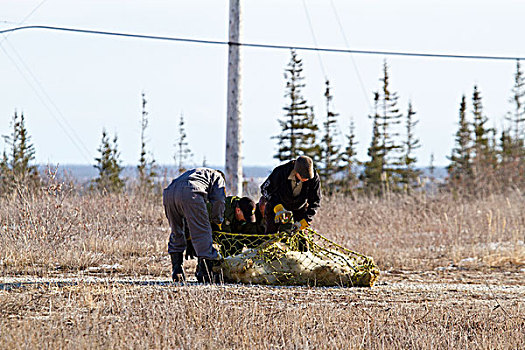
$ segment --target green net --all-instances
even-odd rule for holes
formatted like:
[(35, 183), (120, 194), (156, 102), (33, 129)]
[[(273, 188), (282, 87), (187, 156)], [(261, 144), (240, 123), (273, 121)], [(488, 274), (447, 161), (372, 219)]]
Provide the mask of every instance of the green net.
[(288, 230), (274, 234), (261, 235), (218, 232), (214, 232), (214, 242), (224, 259), (219, 268), (225, 282), (256, 284), (279, 285), (341, 286), (349, 286), (371, 287), (379, 276), (379, 270), (373, 259), (345, 248), (323, 236), (310, 228), (301, 231), (293, 232)]

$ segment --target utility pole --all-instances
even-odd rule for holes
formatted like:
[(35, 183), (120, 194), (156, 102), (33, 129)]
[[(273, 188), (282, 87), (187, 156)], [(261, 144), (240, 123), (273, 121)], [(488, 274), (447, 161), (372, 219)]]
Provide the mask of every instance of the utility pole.
[(241, 130), (242, 120), (240, 112), (241, 106), (241, 96), (240, 89), (241, 85), (240, 62), (240, 47), (236, 44), (240, 42), (240, 19), (241, 15), (240, 0), (230, 0), (229, 17), (229, 42), (228, 71), (227, 114), (226, 149), (225, 170), (227, 189), (231, 195), (242, 196), (242, 182), (243, 178), (242, 169), (242, 147)]

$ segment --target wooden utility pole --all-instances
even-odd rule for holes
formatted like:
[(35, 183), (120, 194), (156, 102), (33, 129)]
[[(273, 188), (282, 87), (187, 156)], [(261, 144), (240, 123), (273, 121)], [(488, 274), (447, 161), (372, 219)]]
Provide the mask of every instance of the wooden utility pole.
[(240, 19), (241, 15), (240, 0), (230, 0), (229, 23), (229, 41), (228, 72), (227, 115), (226, 148), (225, 171), (227, 185), (227, 189), (231, 195), (242, 196), (242, 183), (243, 179), (242, 168), (242, 145), (241, 130), (242, 120), (240, 111), (241, 109), (241, 91), (240, 56), (240, 47), (236, 44), (240, 42)]

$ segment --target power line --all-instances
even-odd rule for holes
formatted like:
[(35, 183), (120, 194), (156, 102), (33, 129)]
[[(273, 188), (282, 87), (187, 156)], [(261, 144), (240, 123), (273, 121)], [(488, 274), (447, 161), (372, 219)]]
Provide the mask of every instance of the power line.
[[(311, 33), (314, 43), (314, 44), (317, 48), (318, 45), (317, 40), (315, 34), (312, 23), (307, 6), (306, 2), (307, 1), (303, 0), (303, 5), (308, 22)], [(328, 80), (326, 72), (324, 66), (322, 58), (319, 51), (317, 51), (318, 58), (320, 65), (325, 81)]]
[[(50, 114), (56, 121), (60, 127), (65, 133), (78, 150), (80, 150), (85, 160), (89, 161), (89, 160), (84, 152), (79, 146), (74, 138), (69, 134), (67, 130), (46, 102), (39, 92), (23, 72), (22, 70), (13, 58), (9, 54), (6, 50), (3, 45), (0, 45), (0, 48), (11, 61), (18, 71), (31, 88), (37, 97), (48, 111)], [(41, 86), (40, 87), (44, 94), (55, 108), (60, 114), (60, 112), (56, 106), (45, 92)], [(33, 75), (33, 79), (38, 82)], [(30, 74), (32, 73), (28, 70)], [(82, 144), (84, 148), (86, 147)], [(24, 68), (28, 69), (27, 67)]]
[[(362, 78), (355, 61), (353, 55), (350, 55), (354, 69), (358, 78), (364, 98), (367, 103), (370, 110), (372, 110), (372, 106), (369, 100), (367, 90)], [(334, 2), (333, 4), (333, 0), (330, 0), (332, 10), (333, 10), (334, 15), (336, 18), (338, 25), (346, 47), (349, 48), (351, 47), (347, 38), (336, 8)]]
[[(89, 161), (88, 157), (90, 153), (88, 149), (61, 111), (57, 105), (46, 91), (44, 87), (31, 70), (14, 47), (6, 37), (4, 42), (8, 43), (21, 64), (31, 78), (36, 84), (45, 99), (43, 99), (38, 92), (38, 89), (34, 87), (30, 80), (25, 77), (22, 71), (13, 58), (12, 58), (0, 43), (0, 46), (6, 55), (16, 67), (19, 72), (34, 91), (38, 98), (52, 116), (57, 122), (63, 131), (70, 140), (81, 153), (85, 160)], [(50, 107), (46, 104), (45, 100), (46, 98), (49, 104), (53, 107), (64, 124), (63, 125), (57, 116)], [(70, 132), (67, 131), (69, 127)]]
[[(14, 22), (11, 22), (11, 24), (21, 25), (23, 24), (48, 0), (42, 0), (38, 5), (19, 22), (18, 23)], [(4, 35), (4, 38), (0, 43), (6, 40), (8, 35)], [(3, 21), (1, 22), (8, 23), (8, 21), (7, 21)]]
[(24, 19), (19, 23), (21, 24), (25, 23), (27, 20), (28, 19), (43, 5), (47, 0), (42, 0), (29, 14), (24, 17)]
[(358, 50), (300, 46), (268, 44), (245, 43), (241, 43), (210, 40), (194, 39), (175, 37), (159, 36), (125, 33), (70, 28), (38, 25), (31, 25), (11, 28), (0, 31), (0, 34), (33, 29), (39, 29), (80, 33), (87, 34), (125, 37), (139, 39), (157, 40), (216, 45), (235, 45), (247, 47), (270, 49), (279, 49), (326, 52), (339, 53), (361, 54), (391, 56), (419, 57), (430, 58), (467, 59), (476, 60), (504, 60), (508, 61), (525, 60), (525, 56), (500, 56), (478, 55), (463, 55), (443, 54), (395, 51), (365, 50)]
[[(89, 160), (86, 156), (89, 152), (86, 147), (63, 115), (58, 107), (47, 93), (43, 86), (32, 72), (14, 47), (7, 39), (10, 33), (6, 34), (3, 34), (3, 38), (0, 42), (0, 47), (22, 76), (33, 90), (38, 98), (51, 115), (54, 118), (70, 140), (81, 153), (85, 160)], [(2, 45), (3, 42), (8, 43), (29, 75), (34, 81), (40, 89), (44, 96), (54, 108), (62, 119), (72, 132), (74, 137), (71, 136), (51, 109), (41, 96), (38, 90), (33, 85), (29, 79), (25, 76), (19, 66)], [(18, 25), (25, 23), (47, 0), (42, 0), (39, 4), (18, 23)], [(76, 141), (77, 139), (84, 151), (80, 148)]]

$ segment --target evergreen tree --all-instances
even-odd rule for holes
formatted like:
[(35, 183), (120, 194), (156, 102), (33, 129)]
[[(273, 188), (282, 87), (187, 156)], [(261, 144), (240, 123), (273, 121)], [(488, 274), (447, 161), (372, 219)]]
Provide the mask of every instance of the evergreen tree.
[(316, 123), (315, 119), (315, 115), (313, 107), (309, 107), (309, 111), (306, 116), (300, 119), (297, 123), (298, 127), (296, 135), (297, 135), (297, 155), (305, 155), (311, 157), (315, 164), (320, 160), (321, 156), (321, 148), (317, 141), (317, 133), (319, 129)]
[(99, 172), (98, 177), (93, 180), (93, 186), (91, 187), (101, 191), (116, 192), (120, 192), (124, 186), (124, 182), (120, 177), (122, 166), (120, 165), (117, 141), (118, 140), (116, 134), (113, 140), (113, 144), (110, 143), (109, 137), (105, 130), (103, 130), (101, 144), (97, 150), (100, 152), (100, 157), (95, 158), (96, 162), (94, 166)]
[(434, 166), (435, 159), (433, 151), (430, 155), (429, 168), (430, 178), (433, 179), (435, 178), (435, 164)]
[(331, 105), (333, 97), (330, 92), (330, 87), (329, 82), (327, 79), (325, 93), (324, 95), (326, 99), (326, 119), (323, 124), (324, 130), (324, 134), (322, 138), (322, 142), (320, 147), (321, 153), (321, 165), (319, 170), (321, 179), (323, 182), (323, 186), (332, 187), (335, 181), (334, 175), (340, 170), (339, 159), (340, 146), (336, 144), (334, 137), (337, 133), (337, 118), (338, 114), (332, 111)]
[(380, 128), (380, 122), (379, 124), (380, 117), (378, 112), (380, 95), (377, 91), (374, 95), (374, 114), (368, 117), (373, 120), (372, 140), (369, 147), (367, 153), (370, 158), (370, 160), (364, 163), (364, 171), (362, 175), (362, 179), (364, 186), (368, 193), (379, 195), (382, 194), (384, 189), (383, 182), (384, 165), (385, 165), (382, 145), (380, 143), (381, 139)]
[(139, 178), (139, 187), (143, 189), (151, 189), (154, 184), (154, 180), (157, 175), (155, 161), (153, 157), (149, 162), (147, 158), (146, 145), (146, 139), (145, 132), (148, 125), (148, 113), (146, 110), (146, 106), (147, 102), (144, 95), (146, 94), (142, 93), (142, 104), (141, 127), (141, 150), (140, 154), (139, 163), (137, 167)]
[(489, 168), (495, 168), (496, 164), (494, 150), (490, 144), (490, 137), (493, 130), (487, 127), (488, 118), (483, 114), (482, 96), (477, 86), (474, 86), (473, 97), (472, 95), (473, 111), (473, 130), (474, 134), (473, 147), (473, 166), (474, 178), (477, 179), (482, 176), (488, 175)]
[[(506, 177), (513, 186), (525, 187), (525, 77), (521, 69), (519, 59), (516, 64), (515, 82), (512, 91), (512, 96), (511, 101), (514, 105), (514, 109), (507, 118), (511, 125), (510, 129), (504, 137), (502, 134), (501, 146), (506, 148), (501, 151), (505, 161), (502, 165)], [(503, 140), (505, 137), (505, 143)]]
[(11, 173), (9, 166), (9, 161), (6, 153), (4, 149), (4, 151), (2, 156), (2, 160), (0, 162), (0, 195), (2, 195), (9, 192), (12, 184)]
[(25, 119), (23, 113), (19, 114), (15, 111), (11, 121), (11, 126), (12, 130), (11, 134), (3, 137), (9, 150), (8, 154), (4, 148), (2, 159), (0, 162), (0, 170), (2, 170), (0, 177), (0, 189), (3, 194), (9, 192), (14, 188), (15, 181), (31, 188), (39, 185), (40, 179), (36, 165), (30, 164), (35, 158), (35, 150), (25, 124)]
[[(179, 134), (175, 145), (176, 149), (176, 152), (174, 156), (175, 163), (177, 164), (177, 170), (179, 174), (180, 174), (186, 171), (185, 164), (186, 166), (192, 155), (191, 151), (188, 146), (187, 136), (184, 125), (185, 125), (184, 118), (183, 114), (181, 113), (179, 122), (178, 127), (178, 132)], [(205, 157), (202, 163), (205, 164)]]
[(379, 143), (383, 159), (383, 170), (387, 173), (387, 177), (393, 180), (394, 173), (402, 164), (402, 145), (398, 143), (396, 139), (400, 136), (396, 128), (401, 124), (403, 115), (397, 107), (398, 99), (397, 93), (391, 91), (390, 86), (387, 61), (385, 59), (383, 67), (383, 77), (379, 80), (383, 83), (382, 90), (380, 97), (379, 128), (380, 139)]
[(521, 61), (517, 60), (516, 67), (516, 71), (515, 76), (514, 85), (512, 89), (512, 96), (510, 101), (514, 106), (514, 110), (507, 116), (507, 120), (511, 123), (511, 136), (514, 140), (515, 145), (519, 147), (515, 149), (519, 149), (520, 146), (523, 147), (523, 138), (524, 130), (523, 125), (525, 122), (525, 78), (521, 69), (520, 62)]
[(461, 100), (459, 112), (459, 120), (458, 125), (459, 127), (455, 137), (455, 146), (450, 157), (449, 158), (451, 162), (447, 168), (449, 175), (449, 181), (453, 183), (461, 182), (466, 179), (471, 177), (472, 173), (471, 160), (471, 145), (472, 141), (471, 136), (471, 130), (466, 115), (467, 110), (466, 103), (466, 98), (464, 94)]
[(280, 135), (274, 136), (278, 141), (278, 151), (273, 157), (281, 161), (285, 161), (293, 159), (302, 154), (310, 155), (312, 145), (315, 145), (315, 130), (311, 129), (315, 124), (313, 111), (308, 105), (306, 100), (302, 95), (302, 89), (305, 87), (303, 73), (302, 60), (298, 58), (296, 51), (292, 49), (291, 54), (291, 59), (285, 71), (285, 79), (287, 79), (285, 96), (289, 101), (283, 109), (285, 112), (284, 118), (278, 120), (281, 130)]
[(415, 169), (415, 165), (417, 160), (413, 152), (420, 147), (419, 139), (417, 139), (414, 133), (414, 129), (419, 121), (413, 119), (416, 113), (413, 109), (412, 103), (409, 102), (406, 118), (406, 139), (403, 146), (404, 151), (402, 177), (402, 182), (406, 185), (408, 190), (416, 186), (417, 180), (421, 173), (419, 170)]
[(357, 186), (358, 182), (358, 178), (356, 174), (356, 167), (360, 164), (356, 158), (357, 153), (356, 148), (357, 143), (355, 139), (355, 125), (353, 119), (350, 122), (349, 130), (349, 134), (346, 135), (347, 141), (345, 149), (340, 153), (341, 164), (340, 169), (343, 173), (343, 177), (341, 182), (341, 186), (342, 190), (346, 192), (350, 192)]
[(513, 154), (513, 141), (510, 130), (503, 130), (500, 137), (499, 142), (499, 148), (500, 164), (502, 168), (506, 168), (512, 164), (514, 159)]

